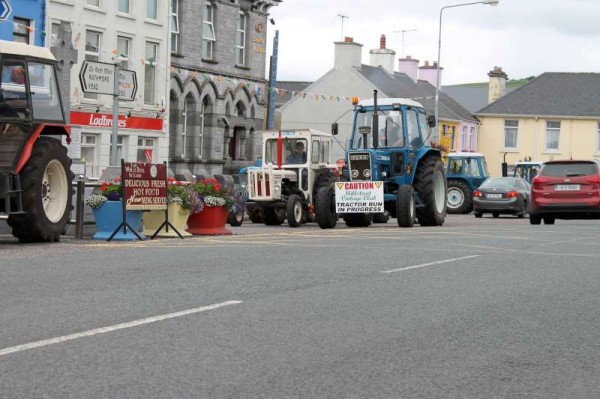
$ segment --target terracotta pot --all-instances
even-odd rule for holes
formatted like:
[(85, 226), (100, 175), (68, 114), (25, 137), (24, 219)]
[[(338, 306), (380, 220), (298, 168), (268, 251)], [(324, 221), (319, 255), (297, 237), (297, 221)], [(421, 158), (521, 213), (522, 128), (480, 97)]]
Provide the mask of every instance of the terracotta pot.
[(227, 221), (228, 211), (225, 207), (211, 207), (205, 206), (202, 212), (191, 215), (188, 219), (188, 232), (194, 235), (232, 235), (231, 231), (225, 227)]
[[(96, 240), (107, 240), (119, 226), (123, 222), (122, 211), (122, 205), (121, 201), (106, 201), (103, 205), (98, 208), (92, 208), (96, 226), (96, 232), (92, 238)], [(145, 211), (133, 210), (126, 211), (127, 224), (139, 234), (142, 239), (146, 239), (142, 232), (142, 216)], [(129, 227), (124, 235), (122, 226), (111, 240), (139, 240)]]
[[(186, 231), (188, 217), (190, 213), (190, 209), (184, 209), (180, 204), (174, 203), (169, 203), (167, 207), (169, 221), (182, 236), (191, 236), (191, 234)], [(144, 213), (143, 218), (144, 234), (147, 236), (153, 236), (157, 230), (165, 220), (165, 214), (164, 210), (153, 210)], [(160, 237), (179, 237), (172, 227), (168, 227), (168, 232), (166, 226), (163, 226), (159, 233), (155, 236)]]

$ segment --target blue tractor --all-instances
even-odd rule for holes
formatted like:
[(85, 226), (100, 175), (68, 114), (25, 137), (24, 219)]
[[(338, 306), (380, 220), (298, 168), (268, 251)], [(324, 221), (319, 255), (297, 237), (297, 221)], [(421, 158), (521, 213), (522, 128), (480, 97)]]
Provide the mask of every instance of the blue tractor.
[[(446, 179), (440, 151), (430, 145), (431, 128), (437, 124), (433, 115), (428, 117), (423, 106), (414, 100), (399, 98), (388, 98), (377, 101), (377, 90), (373, 99), (361, 101), (355, 105), (353, 126), (346, 153), (346, 164), (342, 172), (342, 181), (358, 182), (363, 181), (382, 181), (384, 193), (384, 210), (396, 218), (399, 227), (413, 227), (416, 218), (421, 226), (440, 226), (444, 223), (446, 215)], [(315, 217), (320, 227), (325, 229), (335, 227), (337, 220), (334, 184), (320, 188), (317, 194)], [(365, 227), (371, 224), (374, 214), (364, 213), (340, 213), (348, 227)], [(332, 134), (337, 134), (338, 127), (335, 122), (332, 126)]]
[(447, 208), (447, 212), (451, 214), (466, 214), (472, 211), (473, 205), (473, 193), (489, 176), (485, 159), (483, 155), (479, 153), (463, 152), (449, 153), (447, 157), (447, 167), (446, 174), (448, 190)]

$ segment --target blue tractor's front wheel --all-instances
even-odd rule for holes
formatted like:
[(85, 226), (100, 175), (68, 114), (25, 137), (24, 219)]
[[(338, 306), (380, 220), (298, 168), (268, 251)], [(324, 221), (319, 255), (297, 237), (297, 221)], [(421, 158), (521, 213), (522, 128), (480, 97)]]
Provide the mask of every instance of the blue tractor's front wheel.
[(423, 206), (417, 208), (417, 218), (421, 226), (442, 226), (445, 220), (446, 213), (447, 189), (443, 163), (439, 157), (429, 155), (425, 157), (419, 162), (415, 175), (413, 185), (419, 196), (423, 204)]

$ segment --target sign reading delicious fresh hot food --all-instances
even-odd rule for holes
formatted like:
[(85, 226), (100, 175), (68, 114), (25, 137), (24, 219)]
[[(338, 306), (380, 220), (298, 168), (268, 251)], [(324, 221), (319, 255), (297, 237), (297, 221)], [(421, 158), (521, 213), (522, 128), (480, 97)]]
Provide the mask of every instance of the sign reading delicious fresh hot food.
[(127, 210), (158, 210), (167, 208), (167, 191), (166, 168), (164, 164), (139, 163), (124, 163), (124, 172), (122, 177), (124, 193), (125, 205)]
[(380, 213), (384, 212), (384, 203), (383, 182), (379, 181), (360, 181), (358, 182), (339, 182), (335, 183), (336, 213)]

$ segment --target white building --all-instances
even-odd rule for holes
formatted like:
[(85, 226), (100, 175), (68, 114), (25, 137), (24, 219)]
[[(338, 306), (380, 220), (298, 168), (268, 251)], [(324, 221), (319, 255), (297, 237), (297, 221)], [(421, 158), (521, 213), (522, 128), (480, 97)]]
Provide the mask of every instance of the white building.
[(75, 138), (81, 132), (81, 158), (85, 164), (87, 177), (97, 178), (110, 163), (113, 105), (112, 96), (83, 93), (79, 79), (79, 73), (84, 60), (113, 63), (116, 56), (122, 56), (121, 68), (135, 71), (137, 75), (137, 91), (134, 101), (120, 101), (118, 149), (119, 158), (129, 162), (138, 161), (160, 163), (168, 160), (168, 124), (165, 119), (168, 114), (169, 39), (170, 0), (47, 0), (47, 26), (52, 26), (52, 33), (56, 34), (61, 21), (70, 22), (73, 35), (73, 45), (78, 51), (78, 61), (71, 70), (70, 109), (70, 120)]

